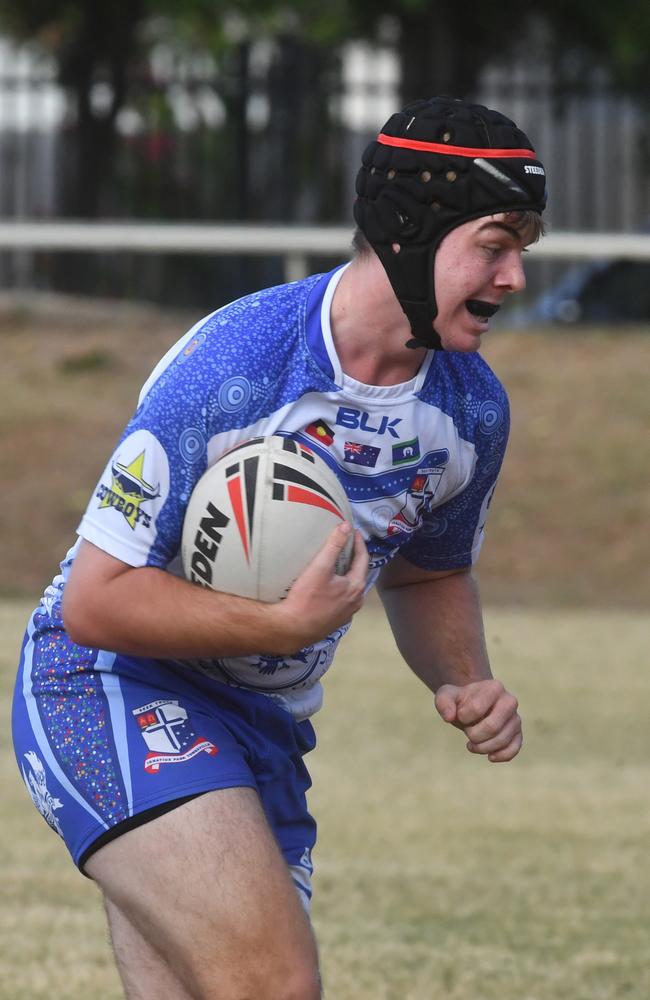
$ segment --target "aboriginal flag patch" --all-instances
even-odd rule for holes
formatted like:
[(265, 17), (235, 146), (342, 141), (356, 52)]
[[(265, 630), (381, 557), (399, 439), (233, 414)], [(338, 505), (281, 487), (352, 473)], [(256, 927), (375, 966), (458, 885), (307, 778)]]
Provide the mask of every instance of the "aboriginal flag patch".
[(333, 444), (334, 438), (334, 432), (325, 421), (318, 419), (305, 428), (305, 432), (315, 439), (329, 447)]

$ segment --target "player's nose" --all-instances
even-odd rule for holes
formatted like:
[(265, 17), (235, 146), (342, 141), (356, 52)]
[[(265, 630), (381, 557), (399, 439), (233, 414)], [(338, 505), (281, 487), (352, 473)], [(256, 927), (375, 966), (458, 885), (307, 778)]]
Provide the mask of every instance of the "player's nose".
[(526, 279), (523, 264), (522, 255), (519, 250), (512, 250), (503, 260), (496, 279), (497, 285), (509, 293), (516, 293), (524, 290), (526, 286)]

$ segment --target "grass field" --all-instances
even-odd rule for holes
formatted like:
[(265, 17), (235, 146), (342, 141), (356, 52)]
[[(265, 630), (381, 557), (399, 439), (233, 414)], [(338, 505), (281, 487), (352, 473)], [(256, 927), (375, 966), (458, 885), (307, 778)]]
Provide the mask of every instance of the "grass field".
[[(647, 617), (650, 595), (648, 454), (650, 343), (647, 329), (498, 332), (487, 339), (484, 353), (509, 390), (513, 417), (511, 440), (479, 564), (494, 671), (520, 696), (526, 729), (526, 749), (512, 765), (494, 766), (465, 752), (461, 735), (436, 719), (431, 698), (402, 665), (375, 602), (363, 611), (327, 680), (325, 709), (317, 720), (319, 747), (312, 756), (312, 807), (320, 823), (314, 910), (328, 1000), (649, 1000), (647, 937), (650, 920), (650, 836)], [(0, 581), (0, 778), (3, 789), (0, 858), (0, 1000), (116, 1000), (121, 994), (109, 951), (98, 893), (73, 867), (59, 841), (38, 817), (20, 780), (10, 748), (9, 711), (17, 651), (29, 606), (19, 595), (41, 592), (69, 544), (88, 496), (134, 405), (139, 387), (160, 355), (197, 318), (124, 305), (33, 298), (26, 304), (0, 299), (3, 364), (0, 373), (0, 474), (4, 483)]]
[[(650, 606), (650, 480), (647, 457), (650, 420), (650, 335), (647, 329), (499, 331), (487, 337), (483, 352), (505, 385), (511, 398), (512, 430), (508, 453), (491, 512), (480, 566), (483, 591), (490, 603), (539, 605), (643, 608)], [(19, 309), (0, 297), (0, 330), (4, 357), (0, 372), (0, 478), (12, 487), (3, 494), (3, 517), (0, 521), (0, 596), (40, 593), (71, 542), (76, 525), (106, 461), (133, 410), (140, 386), (159, 357), (197, 317), (123, 304), (33, 297)]]
[[(632, 612), (488, 610), (487, 631), (494, 669), (521, 698), (527, 737), (525, 751), (510, 765), (493, 766), (464, 752), (462, 735), (438, 721), (428, 694), (402, 665), (375, 604), (360, 615), (326, 683), (326, 703), (318, 722), (320, 745), (312, 756), (312, 807), (321, 824), (316, 864), (314, 919), (319, 937), (327, 998), (334, 1000), (644, 1000), (650, 996), (647, 938), (650, 915), (648, 840), (650, 836), (647, 620)], [(2, 840), (0, 847), (0, 1000), (113, 1000), (121, 995), (110, 959), (97, 892), (72, 867), (60, 843), (36, 813), (18, 777), (9, 742), (9, 701), (17, 651), (28, 605), (9, 601), (0, 605)]]

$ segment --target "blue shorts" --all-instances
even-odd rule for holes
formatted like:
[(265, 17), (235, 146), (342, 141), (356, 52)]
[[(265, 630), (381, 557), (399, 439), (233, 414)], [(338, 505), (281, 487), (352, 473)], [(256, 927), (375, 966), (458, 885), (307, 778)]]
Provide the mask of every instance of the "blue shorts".
[(301, 894), (310, 898), (311, 851), (316, 840), (316, 826), (306, 807), (306, 792), (312, 783), (302, 757), (316, 745), (310, 721), (299, 722), (265, 695), (230, 687), (183, 666), (166, 661), (123, 656), (78, 646), (39, 608), (30, 621), (23, 644), (13, 706), (13, 735), (18, 765), (34, 803), (50, 825), (60, 834), (80, 869), (92, 852), (114, 837), (201, 793), (221, 788), (246, 786), (257, 790), (269, 823)]

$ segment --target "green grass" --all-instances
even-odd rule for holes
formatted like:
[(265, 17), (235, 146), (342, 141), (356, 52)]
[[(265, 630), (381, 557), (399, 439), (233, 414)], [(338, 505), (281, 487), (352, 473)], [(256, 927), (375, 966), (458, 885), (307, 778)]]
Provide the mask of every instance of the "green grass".
[[(437, 720), (431, 697), (400, 661), (378, 608), (373, 603), (359, 618), (326, 682), (326, 706), (318, 719), (319, 747), (312, 756), (312, 807), (321, 824), (316, 863), (314, 915), (328, 1000), (647, 1000), (650, 994), (647, 934), (650, 917), (648, 761), (650, 750), (647, 620), (640, 614), (600, 611), (487, 611), (487, 629), (494, 670), (520, 696), (527, 740), (523, 753), (510, 765), (492, 765), (465, 752), (461, 734)], [(107, 944), (99, 898), (94, 886), (75, 872), (60, 843), (36, 813), (17, 775), (9, 744), (8, 719), (3, 719), (0, 765), (3, 794), (0, 931), (0, 1000), (109, 1000), (120, 995)], [(28, 608), (23, 603), (0, 604), (0, 699), (7, 717), (18, 643)]]

